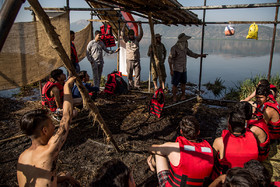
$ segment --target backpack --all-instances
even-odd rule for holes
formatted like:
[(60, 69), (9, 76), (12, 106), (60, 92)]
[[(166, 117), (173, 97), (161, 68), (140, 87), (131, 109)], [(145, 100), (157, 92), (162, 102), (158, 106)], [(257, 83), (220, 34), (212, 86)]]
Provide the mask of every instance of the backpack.
[(105, 89), (104, 92), (108, 94), (124, 94), (128, 93), (127, 84), (123, 79), (122, 77), (122, 73), (118, 71), (113, 71), (113, 72), (107, 75), (107, 81), (105, 85)]
[(161, 117), (161, 114), (163, 110), (164, 106), (164, 93), (162, 88), (160, 86), (160, 88), (156, 90), (150, 102), (149, 110), (150, 114), (154, 114), (155, 115), (159, 118)]

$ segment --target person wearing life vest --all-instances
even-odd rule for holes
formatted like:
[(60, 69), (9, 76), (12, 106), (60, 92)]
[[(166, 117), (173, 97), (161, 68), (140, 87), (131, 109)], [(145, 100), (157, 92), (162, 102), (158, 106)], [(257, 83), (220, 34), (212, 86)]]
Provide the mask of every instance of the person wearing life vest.
[[(214, 164), (213, 150), (209, 143), (205, 140), (198, 140), (197, 137), (200, 133), (198, 121), (192, 116), (185, 116), (179, 124), (180, 128), (180, 132), (181, 136), (177, 137), (176, 142), (169, 142), (159, 145), (153, 145), (148, 149), (151, 154), (147, 159), (147, 162), (153, 172), (156, 169), (159, 182), (159, 186), (202, 186), (210, 175), (212, 171)], [(170, 165), (170, 169), (168, 165), (168, 158)]]
[(217, 168), (221, 171), (217, 171), (224, 174), (228, 169), (235, 167), (243, 167), (244, 163), (252, 159), (258, 159), (258, 146), (257, 141), (250, 129), (245, 128), (245, 120), (251, 119), (245, 113), (245, 107), (247, 107), (246, 102), (240, 102), (235, 105), (229, 116), (228, 125), (228, 130), (223, 130), (222, 136), (215, 139), (213, 145), (215, 155), (217, 155), (219, 159), (220, 168)]
[(252, 131), (256, 138), (258, 143), (259, 155), (258, 160), (261, 161), (265, 160), (267, 158), (269, 151), (269, 145), (270, 141), (269, 134), (269, 130), (267, 125), (264, 119), (263, 120), (263, 115), (258, 109), (254, 107), (248, 102), (244, 102), (246, 106), (245, 108), (246, 118), (250, 118), (251, 119), (247, 120), (247, 127)]
[(107, 48), (108, 47), (112, 47), (116, 46), (114, 36), (112, 34), (112, 27), (109, 25), (108, 24), (106, 29), (105, 25), (103, 25), (100, 27), (101, 35), (101, 39)]
[(256, 92), (256, 96), (257, 106), (261, 111), (263, 113), (264, 119), (266, 122), (268, 126), (270, 139), (273, 140), (280, 139), (280, 106), (277, 102), (272, 100), (269, 96), (270, 92), (270, 88), (266, 86), (259, 85), (257, 88)]
[[(275, 101), (276, 103), (277, 93), (278, 93), (277, 89), (274, 85), (270, 84), (268, 80), (266, 79), (261, 79), (258, 83), (257, 87), (258, 86), (261, 85), (268, 86), (270, 90), (269, 96), (270, 100)], [(256, 89), (255, 91), (243, 100), (240, 101), (249, 101), (255, 97), (256, 95)]]
[(51, 72), (51, 79), (43, 86), (42, 91), (42, 105), (47, 107), (53, 112), (55, 112), (58, 108), (62, 109), (63, 97), (63, 89), (64, 81), (66, 80), (66, 76), (61, 69), (56, 69)]
[(73, 41), (75, 40), (75, 32), (71, 30), (70, 33), (70, 37), (71, 53), (71, 61), (74, 66), (77, 73), (80, 71), (80, 67), (77, 53), (75, 45)]

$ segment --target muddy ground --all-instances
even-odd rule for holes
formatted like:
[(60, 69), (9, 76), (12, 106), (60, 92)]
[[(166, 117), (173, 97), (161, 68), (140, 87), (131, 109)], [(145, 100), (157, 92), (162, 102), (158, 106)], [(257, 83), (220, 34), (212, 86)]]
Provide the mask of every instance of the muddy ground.
[[(87, 186), (92, 180), (98, 167), (104, 162), (114, 158), (119, 158), (133, 170), (133, 175), (137, 186), (157, 186), (157, 179), (155, 174), (149, 170), (146, 161), (148, 155), (147, 148), (153, 144), (160, 144), (167, 141), (174, 141), (178, 135), (178, 124), (181, 118), (187, 115), (195, 115), (201, 124), (201, 132), (200, 137), (207, 139), (211, 144), (216, 135), (220, 135), (216, 128), (222, 124), (221, 119), (227, 115), (228, 111), (227, 107), (213, 107), (205, 102), (198, 104), (196, 99), (182, 104), (165, 109), (162, 118), (158, 118), (149, 114), (148, 109), (148, 105), (152, 95), (143, 93), (134, 92), (127, 95), (123, 95), (111, 97), (104, 95), (99, 95), (95, 102), (99, 110), (109, 129), (110, 129), (117, 144), (122, 151), (121, 153), (117, 153), (111, 143), (106, 142), (106, 138), (102, 130), (97, 123), (93, 124), (93, 120), (87, 117), (87, 111), (81, 111), (78, 117), (72, 124), (67, 140), (60, 153), (57, 165), (58, 172), (64, 171), (68, 171), (80, 182), (82, 186)], [(36, 109), (41, 108), (40, 101), (24, 101), (20, 98), (13, 100), (4, 98), (0, 98), (0, 142), (0, 185), (17, 186), (16, 173), (16, 165), (18, 157), (25, 149), (29, 147), (31, 142), (29, 138), (21, 135), (19, 127), (19, 120), (24, 113), (32, 109)], [(173, 104), (170, 97), (167, 93), (166, 98), (166, 106)], [(17, 136), (18, 138), (7, 140), (4, 139)]]

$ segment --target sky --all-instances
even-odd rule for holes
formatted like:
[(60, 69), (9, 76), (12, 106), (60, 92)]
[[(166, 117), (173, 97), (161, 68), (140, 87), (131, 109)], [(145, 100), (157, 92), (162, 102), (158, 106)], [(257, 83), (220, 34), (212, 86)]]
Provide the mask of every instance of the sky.
[[(276, 7), (271, 7), (267, 8), (262, 8), (240, 9), (214, 10), (206, 10), (206, 21), (210, 22), (219, 21), (274, 21), (275, 17), (275, 13)], [(243, 4), (264, 3), (276, 3), (278, 0), (208, 0), (206, 5), (224, 5)], [(24, 10), (24, 7), (28, 7), (30, 6), (27, 0), (22, 6), (18, 15), (17, 14), (16, 22), (21, 22), (32, 21), (31, 11), (28, 10)], [(70, 23), (75, 22), (82, 19), (90, 19), (90, 11), (70, 11)], [(39, 0), (42, 7), (58, 7), (63, 8), (66, 4), (66, 0)], [(83, 0), (69, 0), (70, 7), (75, 8), (89, 8), (88, 4)], [(201, 6), (204, 4), (204, 0), (178, 0), (184, 6)], [(198, 16), (202, 21), (203, 12), (202, 10), (195, 10), (194, 13), (198, 15)], [(0, 6), (1, 8), (5, 0), (0, 0)], [(278, 18), (279, 21), (279, 15)]]

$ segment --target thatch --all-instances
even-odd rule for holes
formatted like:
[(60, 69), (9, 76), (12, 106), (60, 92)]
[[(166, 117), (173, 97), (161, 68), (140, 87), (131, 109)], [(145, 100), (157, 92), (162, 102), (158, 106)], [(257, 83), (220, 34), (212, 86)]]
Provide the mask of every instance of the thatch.
[[(90, 5), (94, 8), (124, 8), (126, 12), (136, 13), (140, 16), (145, 18), (149, 17), (147, 16), (151, 11), (153, 20), (157, 23), (163, 23), (161, 24), (172, 25), (170, 24), (176, 25), (180, 24), (185, 25), (189, 25), (193, 24), (197, 25), (201, 24), (201, 20), (198, 19), (197, 15), (190, 11), (179, 9), (183, 6), (175, 0), (97, 0), (87, 0)], [(119, 18), (118, 16), (118, 11), (110, 10), (99, 10), (95, 12), (98, 13), (100, 19), (111, 21), (108, 23), (113, 29), (113, 34), (117, 37), (118, 29), (118, 22)], [(121, 21), (121, 29), (123, 23)]]

